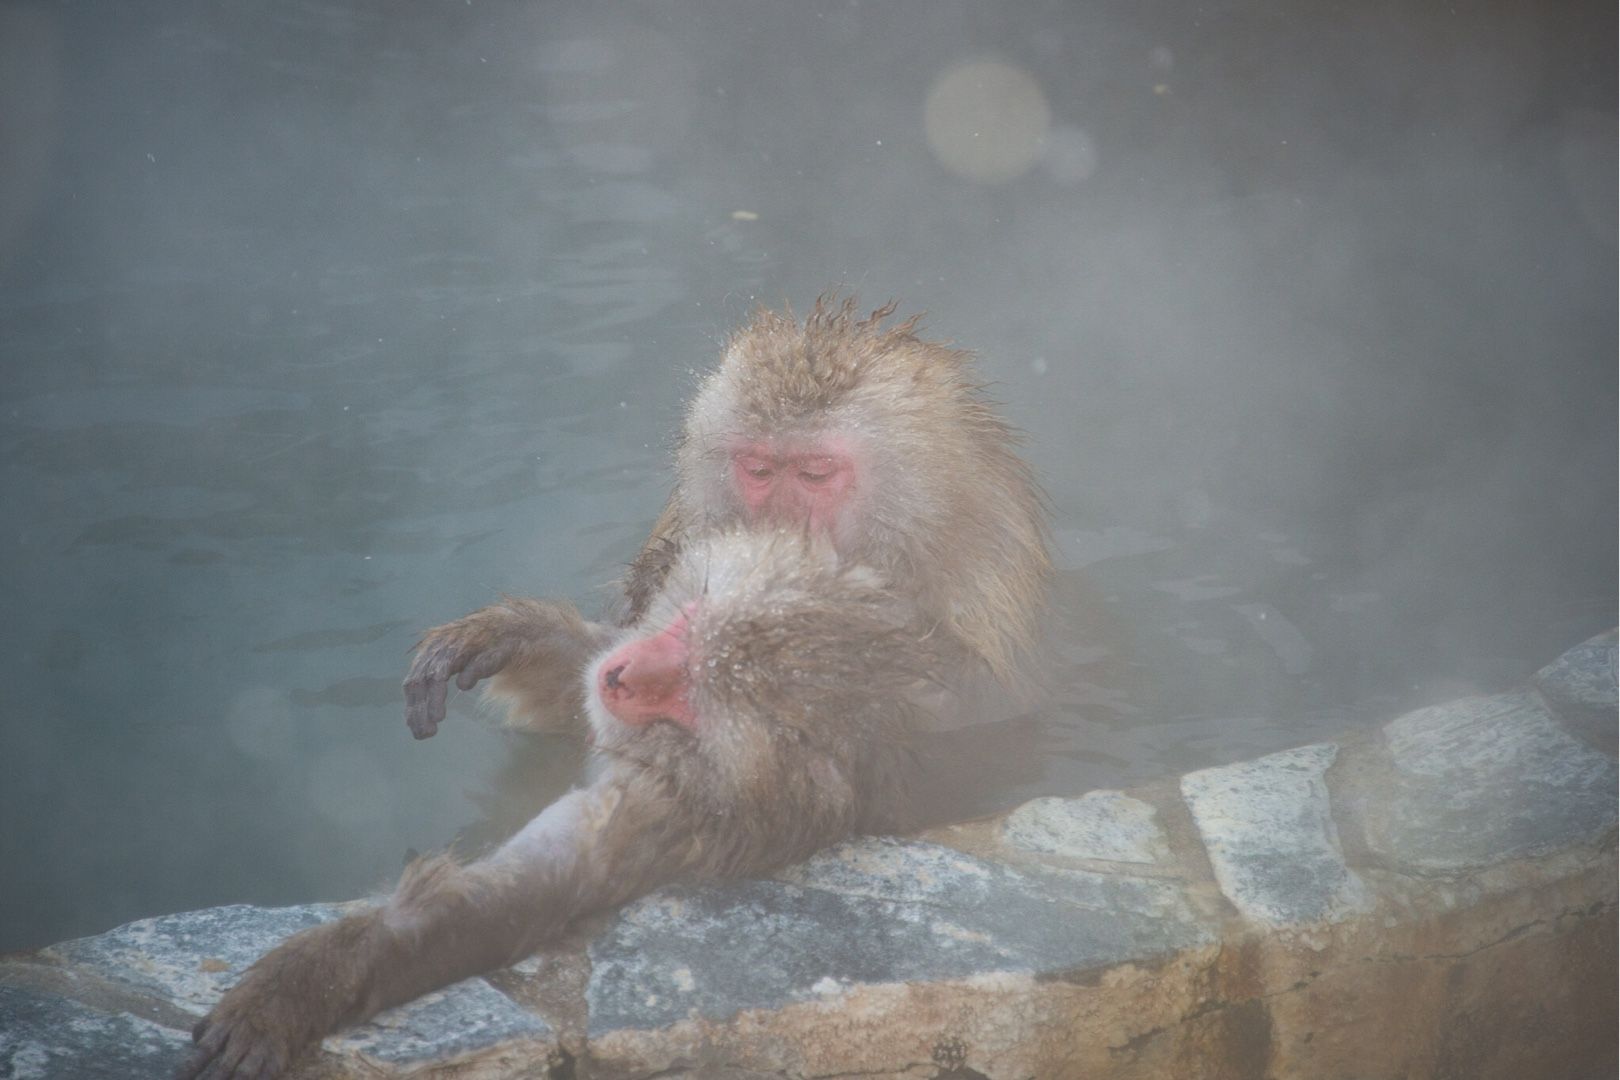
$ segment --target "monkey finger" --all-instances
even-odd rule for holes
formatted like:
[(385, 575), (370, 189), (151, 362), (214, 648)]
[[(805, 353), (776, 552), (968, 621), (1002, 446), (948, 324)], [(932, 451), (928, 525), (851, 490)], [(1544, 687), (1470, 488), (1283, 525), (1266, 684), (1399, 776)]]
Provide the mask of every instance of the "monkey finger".
[(211, 1014), (192, 1031), (197, 1048), (177, 1075), (177, 1080), (195, 1080), (214, 1075), (229, 1075), (228, 1072), (222, 1074), (217, 1071), (220, 1063), (233, 1061), (237, 1055), (227, 1053), (232, 1028), (230, 1024), (215, 1023)]
[(407, 723), (416, 739), (423, 739), (431, 736), (436, 732), (438, 724), (445, 716), (445, 706), (448, 684), (442, 671), (423, 671), (420, 664), (413, 668), (404, 684)]
[(271, 1080), (281, 1072), (280, 1055), (274, 1052), (269, 1045), (262, 1044), (255, 1048), (242, 1060), (237, 1069), (237, 1077), (241, 1080)]
[(216, 1058), (226, 1036), (226, 1030), (213, 1022), (212, 1013), (198, 1022), (192, 1029), (192, 1037), (196, 1047), (176, 1074), (177, 1080), (190, 1080), (200, 1074), (201, 1070)]
[(406, 716), (407, 724), (414, 737), (419, 740), (429, 738), (436, 734), (439, 722), (443, 717), (442, 705), (436, 718), (430, 714), (428, 705), (424, 702), (418, 705), (408, 706)]
[(176, 1075), (176, 1080), (228, 1080), (234, 1076), (237, 1063), (242, 1055), (242, 1049), (222, 1041), (223, 1045), (215, 1046), (203, 1045), (186, 1061)]
[(477, 682), (492, 676), (504, 668), (509, 660), (511, 651), (510, 647), (495, 647), (481, 652), (465, 661), (456, 677), (456, 684), (460, 690), (467, 691), (473, 689)]

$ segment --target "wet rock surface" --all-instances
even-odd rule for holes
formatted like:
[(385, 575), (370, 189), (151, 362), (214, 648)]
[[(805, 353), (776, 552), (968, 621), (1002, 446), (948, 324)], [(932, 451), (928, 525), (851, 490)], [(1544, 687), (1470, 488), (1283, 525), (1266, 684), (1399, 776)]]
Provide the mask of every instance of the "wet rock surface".
[[(329, 1039), (302, 1075), (327, 1077), (447, 1074), (462, 1077), (1156, 1077), (1193, 1074), (1519, 1077), (1612, 1075), (1615, 1069), (1616, 762), (1579, 729), (1594, 714), (1614, 718), (1614, 634), (1577, 645), (1517, 693), (1453, 701), (1396, 717), (1379, 730), (1185, 775), (1178, 784), (1030, 802), (997, 821), (938, 830), (917, 839), (852, 839), (768, 880), (662, 890), (592, 924), (589, 933), (511, 971), (467, 980)], [(342, 904), (273, 909), (235, 906), (141, 920), (99, 935), (0, 959), (0, 1077), (167, 1077), (188, 1051), (188, 1028), (257, 956), (289, 934), (342, 914)]]
[(65, 965), (163, 998), (200, 1018), (248, 966), (271, 947), (292, 934), (338, 917), (342, 907), (326, 904), (276, 908), (235, 905), (142, 919), (94, 937), (75, 939), (49, 947), (42, 954)]
[(126, 1012), (109, 1012), (88, 1006), (68, 996), (0, 983), (0, 1075), (12, 1080), (77, 1077), (83, 1080), (125, 1080), (142, 1077), (169, 1077), (185, 1058), (192, 1042), (187, 1034)]
[(1596, 636), (1568, 651), (1538, 672), (1534, 678), (1535, 686), (1557, 710), (1601, 710), (1613, 715), (1620, 701), (1617, 691), (1617, 632), (1612, 630)]
[(668, 890), (629, 906), (589, 948), (592, 973), (587, 993), (593, 1034), (621, 1027), (654, 1027), (692, 1017), (723, 1020), (744, 1010), (826, 999), (860, 985), (946, 981), (997, 973), (1049, 976), (1154, 958), (1212, 939), (1212, 929), (1198, 925), (1176, 901), (1172, 885), (1077, 873), (1028, 874), (933, 844), (874, 839), (840, 845), (796, 870), (796, 883), (764, 881), (721, 887)]
[(1579, 845), (1616, 822), (1616, 761), (1568, 734), (1532, 694), (1522, 693), (1464, 700), (1417, 711), (1392, 721), (1383, 731), (1388, 765), (1369, 769), (1345, 788), (1345, 797), (1356, 801), (1369, 847), (1393, 865), (1427, 871), (1475, 868)]
[(1190, 773), (1182, 778), (1181, 789), (1208, 850), (1217, 880), (1228, 900), (1248, 918), (1277, 925), (1338, 919), (1369, 908), (1369, 897), (1361, 881), (1346, 864), (1339, 843), (1324, 775), (1339, 752), (1335, 744), (1318, 744), (1273, 754), (1248, 762)]
[(1611, 631), (1597, 636), (1568, 651), (1535, 674), (1534, 684), (1548, 706), (1572, 732), (1611, 757), (1616, 755), (1620, 730), (1617, 726), (1617, 634)]
[(1077, 798), (1047, 797), (1030, 801), (1008, 815), (1001, 830), (1007, 844), (1033, 852), (1051, 854), (1077, 859), (1146, 864), (1155, 864), (1169, 859), (1167, 842), (1150, 804), (1116, 791), (1093, 791)]

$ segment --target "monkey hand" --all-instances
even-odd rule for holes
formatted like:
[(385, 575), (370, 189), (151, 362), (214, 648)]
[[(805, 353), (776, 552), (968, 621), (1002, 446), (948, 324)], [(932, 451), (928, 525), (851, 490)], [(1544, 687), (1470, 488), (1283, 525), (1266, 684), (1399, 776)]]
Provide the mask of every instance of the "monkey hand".
[(194, 1051), (177, 1073), (176, 1080), (272, 1080), (285, 1072), (304, 1051), (344, 1023), (353, 1022), (375, 1010), (365, 1008), (365, 982), (369, 970), (363, 959), (375, 951), (370, 945), (378, 936), (378, 916), (370, 911), (317, 926), (293, 936), (259, 959), (193, 1029)]
[(404, 683), (407, 723), (415, 739), (433, 737), (446, 714), (446, 702), (449, 680), (453, 676), (459, 689), (470, 690), (481, 680), (492, 676), (508, 664), (518, 649), (519, 641), (511, 636), (501, 637), (494, 633), (493, 620), (480, 618), (483, 611), (429, 631), (418, 645), (415, 657)]
[(604, 639), (607, 629), (586, 623), (571, 604), (511, 597), (429, 631), (422, 639), (404, 683), (407, 723), (417, 740), (431, 737), (445, 718), (447, 691), (451, 677), (463, 692), (498, 673), (511, 680), (519, 712), (533, 715), (533, 726), (543, 729), (548, 713), (554, 722), (577, 713), (580, 667)]
[(177, 1073), (177, 1080), (270, 1080), (283, 1074), (300, 1053), (320, 1036), (308, 1020), (309, 1005), (294, 997), (289, 986), (278, 986), (274, 971), (277, 954), (273, 952), (253, 967), (193, 1029), (194, 1051)]
[(177, 1074), (177, 1080), (270, 1080), (283, 1074), (291, 1061), (312, 1041), (278, 1015), (274, 1002), (252, 1001), (246, 1004), (233, 1004), (229, 996), (192, 1030), (196, 1049)]

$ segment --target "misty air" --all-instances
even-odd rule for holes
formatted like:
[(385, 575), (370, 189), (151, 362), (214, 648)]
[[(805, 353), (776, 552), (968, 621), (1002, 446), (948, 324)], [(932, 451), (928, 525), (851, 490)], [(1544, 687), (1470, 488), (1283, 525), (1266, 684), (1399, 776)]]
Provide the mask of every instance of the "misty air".
[[(401, 1075), (469, 1054), (486, 1076), (1579, 1076), (1614, 1068), (1617, 515), (1616, 18), (1613, 6), (1057, 2), (553, 3), (50, 3), (0, 2), (0, 602), (11, 671), (0, 714), (0, 1076), (270, 1077), (313, 1067)], [(293, 1002), (291, 985), (336, 986), (322, 1007)], [(467, 986), (491, 997), (445, 1019)]]

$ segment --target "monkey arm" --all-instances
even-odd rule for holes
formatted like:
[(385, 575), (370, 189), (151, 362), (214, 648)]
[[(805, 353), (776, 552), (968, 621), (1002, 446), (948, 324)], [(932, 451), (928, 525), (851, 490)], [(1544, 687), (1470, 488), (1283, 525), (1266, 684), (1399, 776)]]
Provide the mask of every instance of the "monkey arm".
[(580, 672), (588, 657), (606, 641), (608, 629), (585, 621), (571, 604), (522, 598), (508, 598), (427, 632), (421, 641), (404, 683), (407, 722), (416, 739), (430, 738), (445, 717), (446, 696), (451, 677), (461, 690), (469, 690), (483, 679), (496, 678), (492, 689), (508, 700), (510, 719), (517, 725), (543, 730), (566, 729), (578, 723), (582, 705)]
[(679, 559), (687, 529), (680, 512), (676, 494), (672, 493), (637, 555), (630, 565), (624, 580), (622, 610), (616, 612), (616, 623), (627, 626), (640, 620), (653, 598), (661, 592), (670, 570)]
[(384, 906), (301, 932), (258, 960), (192, 1033), (198, 1047), (178, 1073), (178, 1080), (272, 1080), (324, 1035), (455, 981), (512, 964), (555, 936), (583, 913), (620, 904), (690, 869), (697, 847), (690, 823), (664, 785), (615, 770), (590, 787), (562, 797), (489, 858), (463, 867), (444, 855), (417, 861), (408, 869), (390, 900)]

